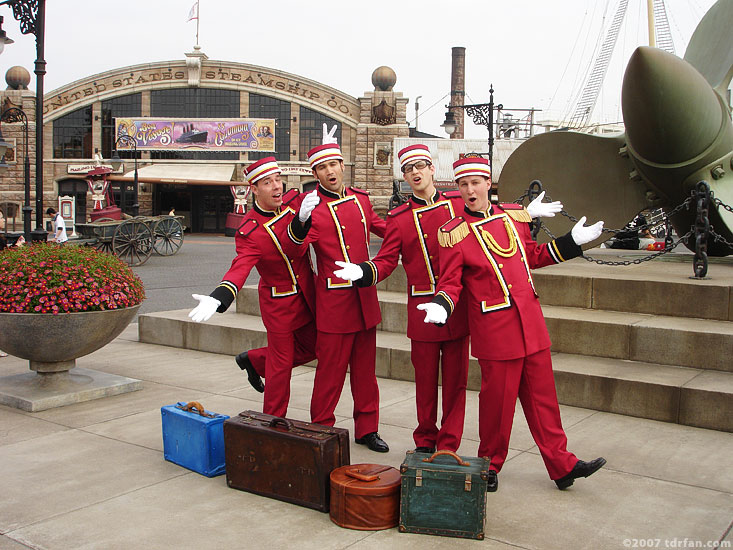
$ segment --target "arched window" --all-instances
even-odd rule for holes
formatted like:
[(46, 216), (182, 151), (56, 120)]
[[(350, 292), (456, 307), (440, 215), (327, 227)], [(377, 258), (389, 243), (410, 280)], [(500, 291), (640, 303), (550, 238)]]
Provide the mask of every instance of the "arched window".
[(307, 152), (312, 148), (321, 144), (323, 135), (323, 123), (327, 123), (329, 131), (335, 123), (338, 127), (335, 135), (339, 144), (342, 144), (342, 125), (335, 120), (328, 116), (301, 105), (300, 110), (299, 155), (300, 160), (307, 161)]
[(279, 99), (253, 93), (249, 93), (249, 118), (271, 118), (275, 119), (275, 143), (276, 151), (274, 154), (269, 152), (250, 152), (248, 155), (249, 160), (257, 160), (269, 156), (274, 156), (279, 161), (287, 161), (291, 160), (290, 142), (291, 118), (291, 103)]
[[(131, 117), (137, 117), (141, 116), (141, 93), (136, 93), (113, 98), (102, 102), (102, 155), (104, 159), (110, 159), (112, 156), (112, 152), (114, 144), (114, 134), (115, 118)], [(117, 153), (119, 153), (120, 158), (133, 158), (133, 152), (121, 150)], [(140, 151), (137, 152), (138, 158), (140, 158)]]
[(87, 106), (53, 120), (53, 158), (92, 158), (92, 106)]
[[(240, 106), (240, 91), (219, 89), (199, 88), (173, 88), (175, 89), (157, 90), (151, 91), (151, 116), (165, 118), (239, 118)], [(210, 160), (239, 160), (239, 152), (197, 152), (175, 151), (151, 151), (151, 159), (187, 159)]]

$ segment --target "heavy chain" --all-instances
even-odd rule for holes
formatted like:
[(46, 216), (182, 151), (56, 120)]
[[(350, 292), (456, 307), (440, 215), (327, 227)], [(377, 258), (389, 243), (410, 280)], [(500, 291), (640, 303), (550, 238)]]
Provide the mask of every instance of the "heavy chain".
[[(665, 246), (663, 250), (634, 260), (610, 261), (591, 257), (584, 254), (582, 257), (588, 261), (603, 265), (621, 265), (625, 266), (653, 260), (669, 253), (682, 243), (688, 244), (694, 233), (696, 253), (693, 262), (696, 278), (703, 278), (707, 271), (707, 243), (708, 235), (712, 237), (715, 242), (721, 242), (733, 250), (733, 244), (720, 234), (716, 232), (709, 222), (708, 209), (711, 200), (716, 207), (722, 207), (729, 212), (733, 213), (733, 207), (724, 203), (720, 199), (716, 198), (706, 182), (702, 180), (684, 201), (664, 215), (665, 233)], [(684, 209), (690, 210), (695, 202), (697, 214), (696, 223), (690, 230), (675, 242), (671, 235), (671, 226), (670, 219)], [(531, 202), (543, 189), (540, 180), (533, 180), (527, 192), (516, 198), (515, 203), (522, 204), (526, 198)], [(540, 229), (552, 239), (556, 238), (545, 224), (532, 222), (532, 235), (535, 240)], [(635, 231), (643, 232), (657, 226), (659, 223), (648, 223), (634, 227)], [(629, 230), (627, 227), (622, 229), (604, 228), (602, 232), (614, 235)], [(574, 223), (578, 223), (578, 219), (564, 209), (559, 213)], [(545, 198), (548, 202), (552, 202), (553, 198), (546, 193)], [(616, 239), (623, 242), (623, 238)]]
[(733, 243), (727, 240), (721, 235), (715, 231), (714, 230), (713, 226), (711, 224), (710, 229), (710, 234), (713, 238), (715, 242), (721, 242), (733, 250)]
[[(693, 231), (689, 231), (677, 240), (673, 242), (671, 238), (665, 241), (665, 248), (661, 251), (631, 260), (621, 260), (617, 261), (609, 260), (604, 260), (584, 254), (581, 257), (587, 261), (600, 265), (619, 266), (637, 265), (647, 261), (650, 261), (660, 257), (672, 251), (681, 243), (687, 243)], [(543, 229), (548, 236), (552, 239), (557, 238), (543, 225)]]
[(708, 210), (711, 197), (711, 192), (707, 182), (701, 181), (697, 183), (695, 190), (692, 195), (696, 200), (697, 205), (695, 225), (693, 226), (695, 237), (695, 253), (693, 261), (693, 267), (695, 274), (695, 278), (704, 278), (707, 273), (708, 266), (707, 247), (707, 242), (710, 231), (709, 212)]
[[(664, 216), (666, 224), (668, 220), (683, 209), (689, 209), (694, 197), (690, 196)], [(603, 227), (603, 232), (615, 235), (621, 232), (629, 230), (626, 228), (616, 229)], [(653, 228), (657, 224), (651, 223), (648, 223), (634, 227), (641, 232)], [(579, 219), (570, 214), (566, 210), (562, 209), (559, 213), (575, 223), (577, 223)], [(514, 202), (520, 204), (527, 198), (531, 196), (531, 187), (529, 191), (517, 198)], [(549, 236), (554, 237), (546, 228), (543, 223), (542, 228)], [(552, 197), (546, 194), (544, 198), (549, 202), (553, 201)], [(733, 211), (730, 207), (725, 206), (726, 209)], [(669, 230), (666, 235), (670, 235)]]
[[(542, 193), (543, 189), (542, 183), (538, 180), (533, 180), (530, 184), (528, 191), (528, 198), (530, 203)], [(542, 221), (539, 216), (530, 223), (530, 229), (533, 240), (536, 240), (539, 232), (542, 226)]]
[[(713, 237), (715, 242), (721, 242), (733, 250), (733, 243), (727, 240), (721, 235), (714, 231), (714, 227), (710, 225), (710, 233)], [(733, 207), (724, 203), (719, 199), (715, 197), (711, 190), (711, 198), (716, 207), (720, 206), (729, 212), (733, 213)]]
[[(687, 243), (692, 234), (691, 230), (676, 241), (672, 240), (669, 219), (683, 209), (689, 209), (694, 197), (690, 196), (684, 201), (665, 215), (665, 222), (667, 229), (664, 249), (658, 252), (639, 258), (632, 260), (624, 260), (618, 261), (604, 260), (583, 254), (582, 257), (586, 260), (600, 265), (619, 266), (626, 266), (634, 264), (638, 264), (656, 259), (672, 251), (681, 243)], [(537, 185), (542, 190), (541, 182), (534, 180), (527, 191), (513, 202), (521, 204), (525, 198), (530, 198), (530, 202), (539, 193), (536, 189)], [(602, 232), (614, 235), (627, 230), (626, 228), (616, 229), (608, 228), (604, 228)], [(574, 223), (578, 223), (578, 219), (564, 209), (559, 212)], [(545, 224), (540, 224), (537, 230), (541, 229), (552, 239), (556, 238), (554, 234), (549, 230)], [(647, 223), (646, 224), (637, 226), (635, 229), (642, 232), (649, 229), (656, 224)], [(554, 200), (546, 192), (545, 197), (550, 203)], [(533, 232), (533, 237), (536, 241), (536, 232)]]
[(721, 206), (726, 210), (732, 213), (733, 213), (733, 207), (730, 206), (724, 203), (719, 199), (712, 196), (712, 192), (711, 191), (711, 196), (713, 199), (714, 204), (717, 206)]
[(665, 240), (665, 248), (658, 252), (639, 258), (632, 260), (613, 261), (603, 260), (583, 254), (582, 256), (585, 260), (602, 265), (621, 265), (626, 266), (634, 264), (638, 265), (644, 262), (653, 260), (662, 256), (672, 251), (682, 242), (687, 243), (689, 238), (692, 234), (692, 231), (689, 231), (670, 246)]

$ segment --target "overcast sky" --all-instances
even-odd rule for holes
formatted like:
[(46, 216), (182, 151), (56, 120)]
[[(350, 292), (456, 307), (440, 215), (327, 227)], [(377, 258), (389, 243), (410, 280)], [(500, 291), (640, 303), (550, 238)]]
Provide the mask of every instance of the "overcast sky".
[[(380, 65), (392, 66), (398, 76), (395, 89), (408, 98), (408, 120), (414, 125), (416, 96), (420, 96), (419, 129), (439, 136), (450, 89), (451, 47), (466, 47), (466, 103), (481, 103), (489, 101), (489, 86), (493, 82), (495, 102), (510, 108), (538, 108), (538, 120), (568, 118), (620, 0), (374, 0), (367, 2), (324, 0), (200, 0), (200, 46), (210, 59), (248, 63), (273, 68), (315, 80), (357, 97), (372, 89), (371, 74)], [(186, 21), (194, 0), (47, 0), (45, 56), (47, 62), (46, 93), (79, 79), (111, 69), (148, 62), (181, 59), (195, 45), (196, 21)], [(620, 102), (621, 79), (628, 59), (635, 47), (647, 43), (646, 0), (629, 0), (627, 14), (593, 119), (597, 122), (621, 121)], [(668, 18), (678, 57), (682, 56), (695, 27), (714, 0), (666, 0)], [(3, 28), (16, 43), (7, 46), (0, 57), (2, 75), (13, 65), (22, 65), (32, 72), (36, 43), (32, 35), (22, 35), (9, 7), (2, 5)], [(466, 137), (485, 138), (487, 130), (467, 122)], [(35, 90), (35, 74), (29, 86)]]

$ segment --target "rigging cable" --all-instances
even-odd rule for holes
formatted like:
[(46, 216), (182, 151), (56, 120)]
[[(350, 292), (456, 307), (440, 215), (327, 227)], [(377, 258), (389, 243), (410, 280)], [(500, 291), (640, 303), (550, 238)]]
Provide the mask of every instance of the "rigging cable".
[[(449, 93), (447, 94), (446, 94), (429, 107), (426, 109), (422, 111), (421, 115), (423, 115), (430, 111), (430, 110), (443, 100), (451, 94)], [(408, 126), (415, 121), (417, 117), (409, 121), (408, 122)]]
[[(577, 33), (576, 38), (564, 69), (553, 94), (548, 105), (547, 110), (551, 110), (552, 105), (569, 66), (575, 52), (581, 33)], [(585, 22), (588, 15), (588, 11), (587, 6), (581, 24), (581, 28), (584, 28)]]

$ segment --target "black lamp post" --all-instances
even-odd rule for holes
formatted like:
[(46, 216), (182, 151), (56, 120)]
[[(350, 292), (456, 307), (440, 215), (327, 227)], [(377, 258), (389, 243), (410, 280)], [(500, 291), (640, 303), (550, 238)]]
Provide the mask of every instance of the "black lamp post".
[[(33, 240), (46, 241), (47, 235), (42, 226), (43, 214), (43, 131), (43, 101), (44, 89), (43, 82), (46, 63), (44, 58), (45, 8), (46, 0), (2, 0), (0, 6), (7, 5), (11, 7), (14, 18), (20, 22), (21, 34), (35, 34), (37, 56), (35, 61), (36, 89), (35, 121), (36, 127), (36, 226), (32, 233)], [(11, 43), (7, 37), (3, 36), (4, 43)], [(26, 187), (26, 193), (28, 193), (29, 183)], [(26, 148), (26, 158), (28, 153)]]
[[(138, 216), (139, 212), (138, 191), (138, 174), (137, 151), (137, 143), (135, 138), (126, 134), (122, 134), (115, 140), (114, 147), (113, 156), (111, 160), (111, 164), (114, 170), (119, 169), (122, 164), (122, 161), (117, 150), (117, 145), (122, 142), (132, 146), (134, 162), (133, 197), (133, 203), (132, 207), (134, 216)], [(123, 181), (121, 184), (121, 201), (124, 212), (127, 183)]]
[[(32, 208), (30, 205), (30, 167), (29, 150), (28, 127), (28, 119), (26, 113), (20, 108), (12, 107), (0, 113), (0, 121), (9, 123), (16, 122), (22, 122), (24, 135), (24, 204), (23, 209), (24, 235), (26, 242), (32, 243), (31, 226), (31, 216)], [(4, 155), (7, 145), (1, 138), (0, 133), (0, 156)]]
[(503, 105), (494, 106), (493, 93), (493, 84), (490, 85), (490, 99), (488, 104), (457, 105), (445, 106), (449, 109), (446, 113), (446, 118), (442, 126), (449, 135), (456, 131), (456, 123), (454, 114), (450, 109), (458, 108), (465, 109), (467, 114), (472, 117), (474, 124), (485, 126), (488, 130), (489, 134), (488, 143), (489, 151), (488, 149), (490, 171), (493, 173), (493, 150), (494, 140), (493, 113), (494, 109), (502, 109)]

